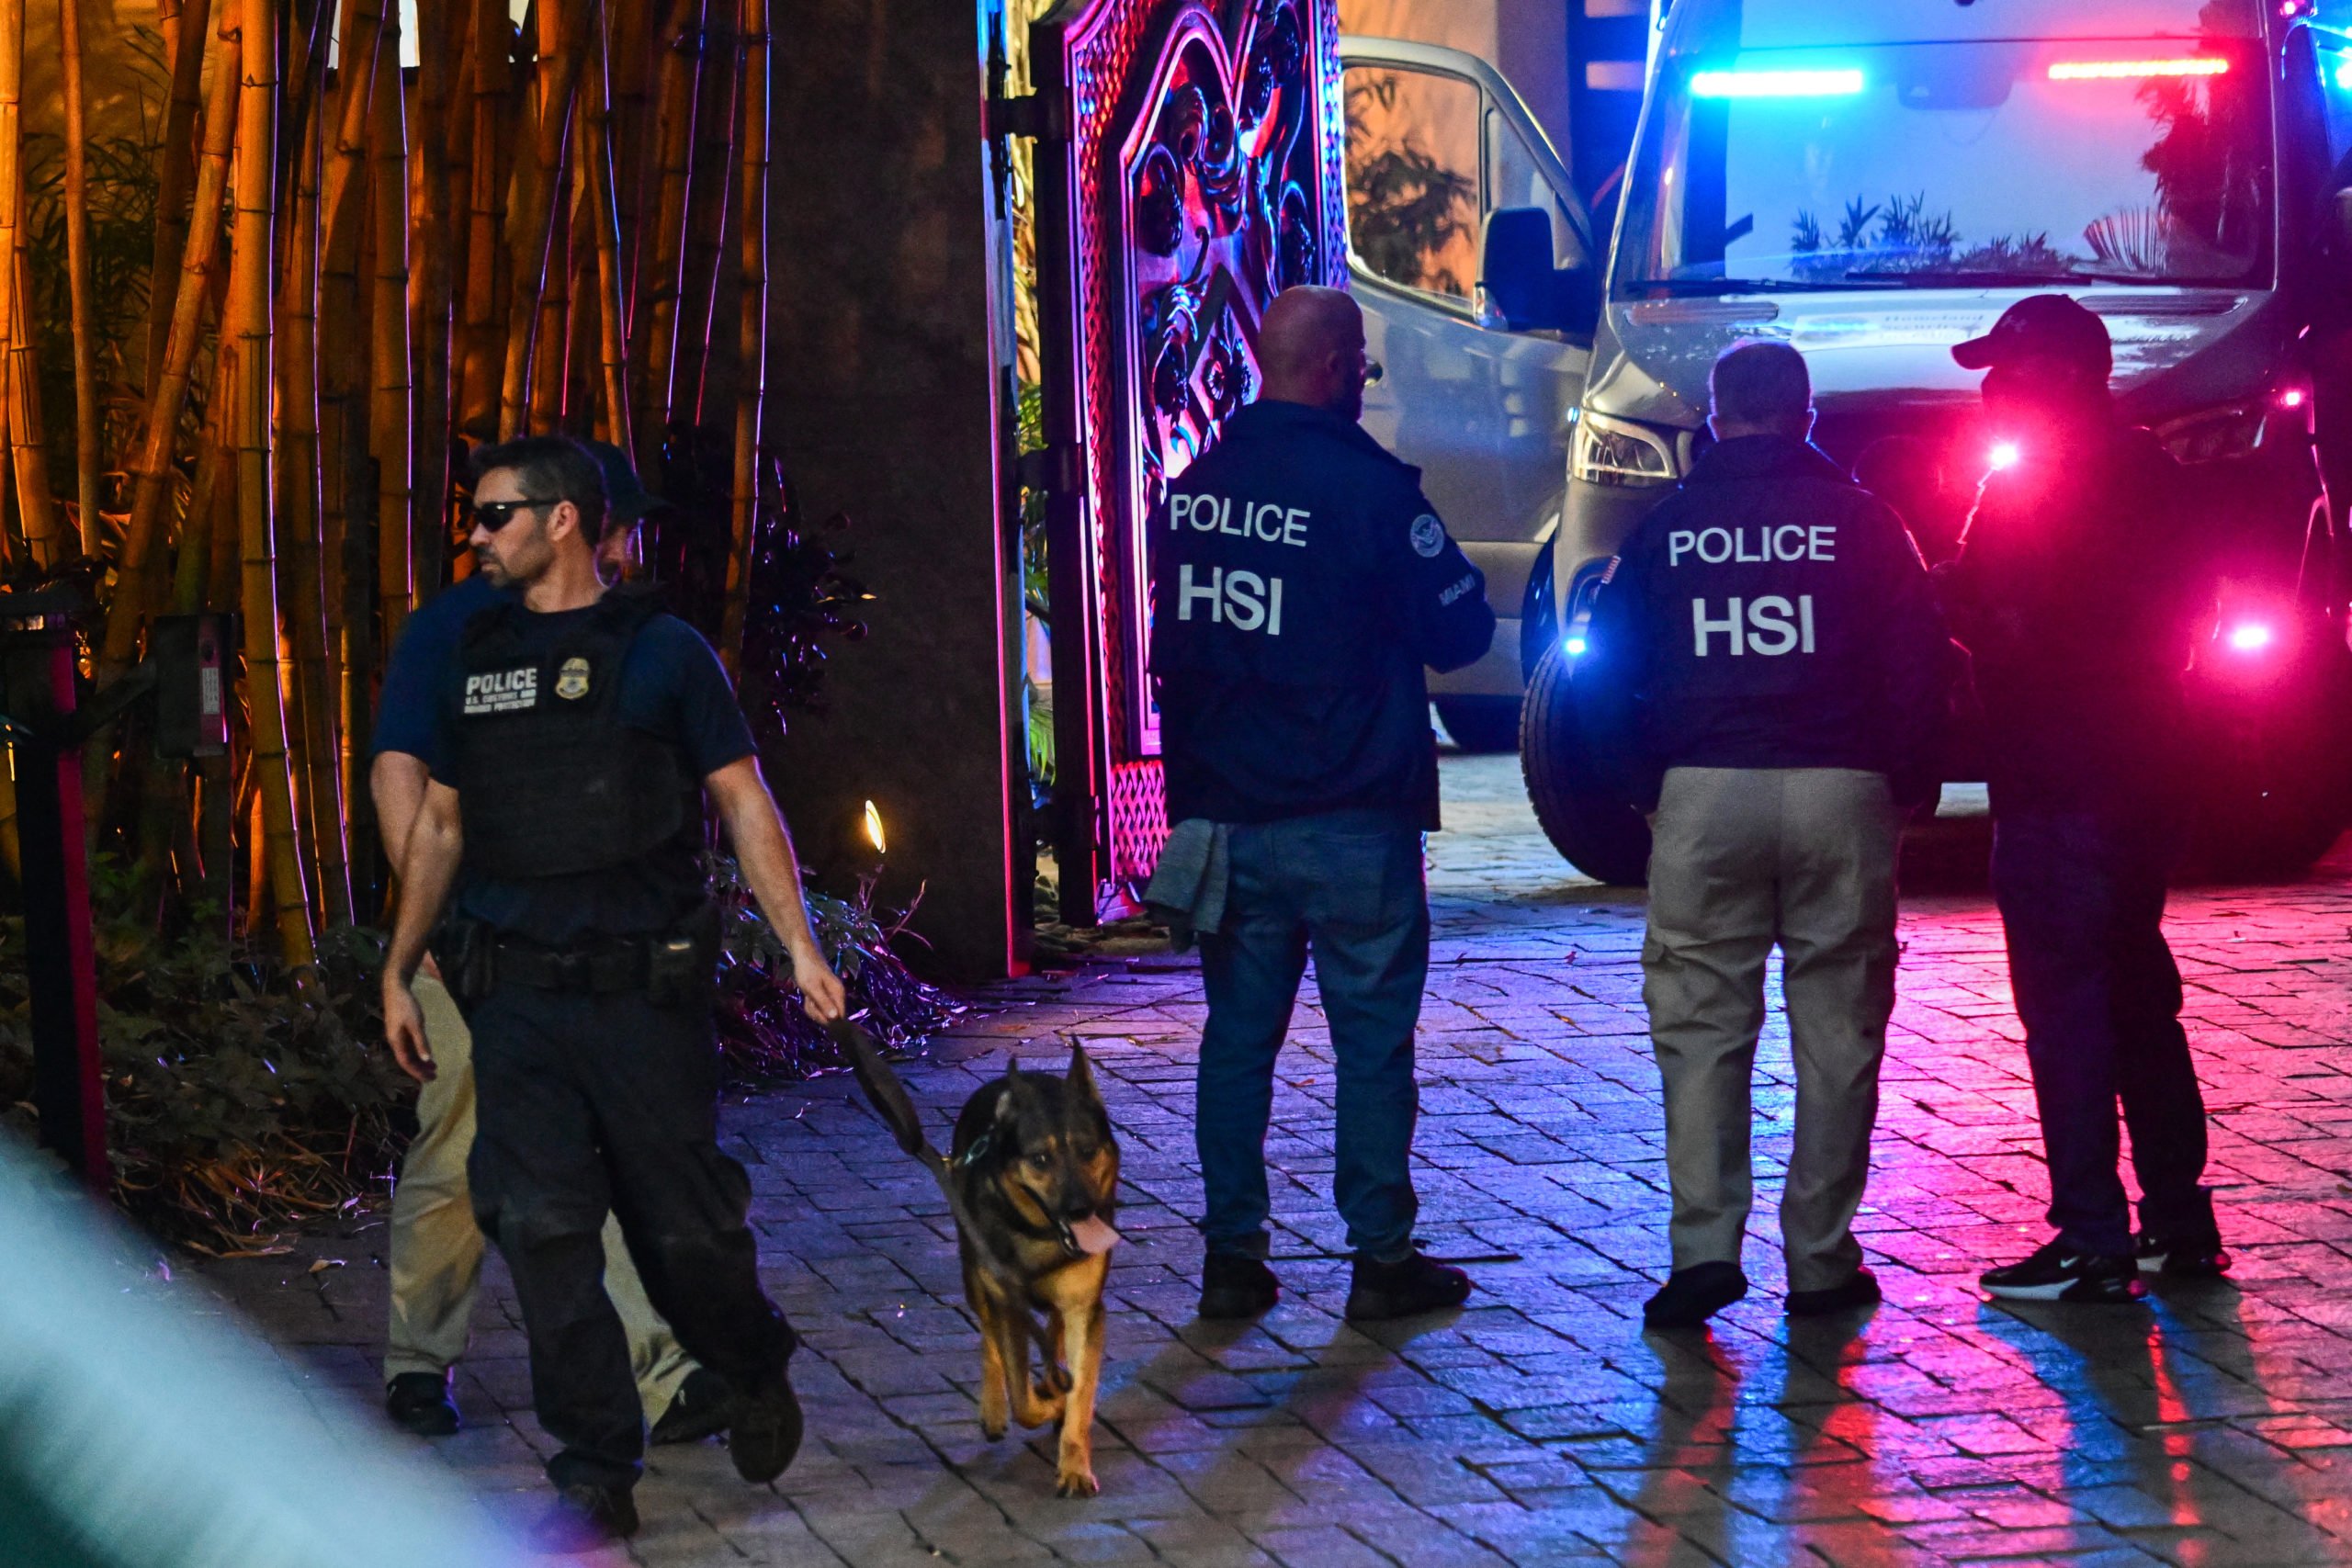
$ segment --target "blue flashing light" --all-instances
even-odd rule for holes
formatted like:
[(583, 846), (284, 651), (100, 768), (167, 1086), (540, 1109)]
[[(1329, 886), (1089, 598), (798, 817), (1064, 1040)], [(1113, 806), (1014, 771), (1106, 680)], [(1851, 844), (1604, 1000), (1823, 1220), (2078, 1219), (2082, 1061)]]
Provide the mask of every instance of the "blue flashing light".
[(2341, 88), (2352, 88), (2352, 60), (2347, 60), (2337, 65), (2333, 74), (2334, 85)]
[(1580, 657), (1587, 651), (1588, 644), (1587, 639), (1580, 636), (1572, 636), (1565, 639), (1563, 646), (1568, 657)]
[(1863, 92), (1865, 76), (1860, 68), (1702, 71), (1694, 73), (1690, 80), (1690, 93), (1701, 98), (1802, 97), (1847, 96)]

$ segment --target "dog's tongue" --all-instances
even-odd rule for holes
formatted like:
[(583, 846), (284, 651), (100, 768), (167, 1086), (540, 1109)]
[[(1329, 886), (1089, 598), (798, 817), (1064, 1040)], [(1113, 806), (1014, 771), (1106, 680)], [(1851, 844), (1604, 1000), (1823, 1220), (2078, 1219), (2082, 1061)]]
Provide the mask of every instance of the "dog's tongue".
[(1084, 1255), (1096, 1256), (1106, 1253), (1124, 1239), (1113, 1226), (1097, 1217), (1090, 1216), (1070, 1225), (1071, 1236)]

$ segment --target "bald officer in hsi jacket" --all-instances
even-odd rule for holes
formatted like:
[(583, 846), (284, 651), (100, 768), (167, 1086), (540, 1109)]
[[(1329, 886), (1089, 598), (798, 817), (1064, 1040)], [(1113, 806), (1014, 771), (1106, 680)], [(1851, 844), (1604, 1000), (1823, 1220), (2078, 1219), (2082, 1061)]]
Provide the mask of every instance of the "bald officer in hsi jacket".
[(1382, 1319), (1460, 1304), (1470, 1281), (1416, 1251), (1409, 1147), (1417, 1110), (1413, 1041), (1429, 955), (1419, 833), (1436, 825), (1437, 776), (1423, 667), (1457, 668), (1485, 653), (1495, 627), (1483, 583), (1419, 491), (1417, 470), (1395, 459), (1358, 426), (1364, 384), (1373, 377), (1357, 306), (1339, 290), (1300, 287), (1269, 308), (1259, 339), (1264, 393), (1228, 422), (1217, 446), (1178, 478), (1159, 515), (1152, 671), (1159, 694), (1170, 819), (1179, 825), (1148, 897), (1199, 931), (1209, 1012), (1200, 1048), (1196, 1137), (1205, 1188), (1204, 1317), (1251, 1317), (1273, 1304), (1279, 1286), (1266, 1261), (1270, 1204), (1263, 1153), (1275, 1063), (1311, 951), (1337, 1061), (1335, 1197), (1355, 1259), (1348, 1316)]

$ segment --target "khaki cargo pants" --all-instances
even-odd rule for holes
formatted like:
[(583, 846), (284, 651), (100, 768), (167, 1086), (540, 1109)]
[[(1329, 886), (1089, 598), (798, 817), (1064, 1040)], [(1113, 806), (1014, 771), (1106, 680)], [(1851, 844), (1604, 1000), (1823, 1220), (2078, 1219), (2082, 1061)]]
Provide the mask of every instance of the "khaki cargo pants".
[(1895, 860), (1902, 819), (1882, 774), (1843, 769), (1737, 770), (1678, 768), (1668, 771), (1653, 828), (1648, 931), (1644, 947), (1645, 995), (1664, 1088), (1673, 1269), (1738, 1259), (1752, 1198), (1750, 1078), (1765, 1008), (1765, 964), (1775, 942), (1783, 950), (1785, 995), (1797, 1085), (1794, 1136), (1781, 1211), (1789, 1289), (1806, 1292), (1841, 1285), (1863, 1258), (1849, 1226), (1863, 1197), (1895, 970)]
[[(464, 1354), (485, 1245), (471, 1205), (466, 1166), (475, 1139), (476, 1108), (470, 1032), (443, 983), (421, 973), (413, 985), (438, 1071), (419, 1095), (417, 1135), (405, 1156), (393, 1200), (390, 1241), (390, 1311), (384, 1378), (414, 1372), (440, 1375)], [(604, 1230), (605, 1287), (627, 1333), (639, 1395), (649, 1425), (664, 1414), (696, 1363), (683, 1350), (647, 1297), (615, 1219), (608, 1215)]]

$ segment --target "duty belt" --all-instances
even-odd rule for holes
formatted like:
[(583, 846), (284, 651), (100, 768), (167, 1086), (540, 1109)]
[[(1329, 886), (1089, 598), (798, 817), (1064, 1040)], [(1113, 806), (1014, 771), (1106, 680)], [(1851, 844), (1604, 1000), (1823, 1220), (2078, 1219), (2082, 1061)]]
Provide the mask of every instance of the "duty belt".
[(637, 938), (584, 948), (557, 950), (513, 940), (499, 940), (493, 944), (493, 973), (498, 980), (529, 988), (605, 994), (647, 988), (650, 976), (650, 950), (658, 939)]

